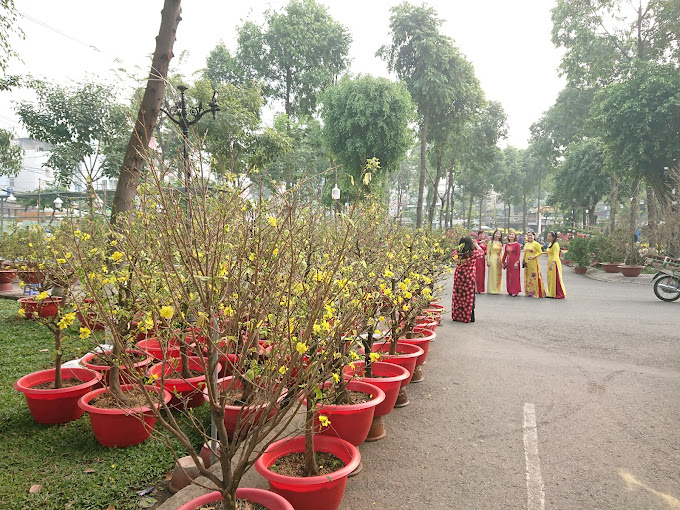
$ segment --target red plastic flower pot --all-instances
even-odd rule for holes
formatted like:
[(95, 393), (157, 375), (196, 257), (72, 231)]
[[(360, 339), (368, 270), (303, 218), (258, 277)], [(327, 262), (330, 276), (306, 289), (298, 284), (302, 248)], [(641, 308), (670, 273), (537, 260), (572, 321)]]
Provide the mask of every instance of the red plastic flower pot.
[[(102, 385), (107, 386), (109, 385), (109, 376), (111, 368), (109, 365), (99, 365), (91, 363), (91, 360), (100, 353), (89, 353), (81, 359), (80, 364), (89, 370), (100, 373), (102, 376), (101, 381)], [(153, 358), (147, 356), (146, 358), (134, 364), (133, 367), (134, 371), (139, 375), (143, 375), (148, 367), (152, 362)], [(124, 384), (129, 384), (134, 382), (134, 377), (126, 374), (130, 369), (126, 366), (121, 367), (121, 382)], [(135, 349), (127, 349), (126, 353), (130, 354), (147, 355), (145, 352)], [(102, 354), (110, 355), (112, 351), (108, 351)]]
[(376, 406), (374, 416), (377, 417), (386, 415), (390, 413), (394, 407), (398, 396), (402, 381), (406, 380), (410, 375), (409, 371), (404, 367), (393, 363), (382, 362), (378, 361), (371, 364), (373, 377), (365, 377), (365, 361), (356, 361), (351, 364), (354, 368), (349, 365), (344, 368), (345, 376), (356, 377), (381, 389), (385, 395), (384, 401)]
[[(314, 430), (318, 434), (337, 437), (357, 446), (363, 443), (367, 438), (373, 419), (376, 407), (385, 400), (385, 393), (378, 387), (365, 381), (352, 380), (347, 383), (347, 390), (365, 393), (372, 395), (372, 399), (364, 403), (345, 405), (316, 405), (314, 421)], [(319, 421), (320, 414), (326, 416), (331, 423), (327, 426), (322, 426)], [(326, 388), (332, 383), (326, 383)]]
[(158, 360), (174, 358), (178, 358), (181, 356), (180, 343), (175, 339), (161, 342), (156, 336), (151, 338), (147, 338), (137, 342), (135, 346), (139, 349), (147, 353)]
[(416, 326), (430, 326), (437, 327), (439, 321), (433, 317), (429, 315), (425, 315), (423, 316), (418, 316), (416, 319)]
[(403, 337), (398, 340), (399, 343), (406, 343), (416, 345), (422, 348), (424, 352), (417, 358), (416, 367), (424, 364), (426, 360), (430, 345), (430, 342), (434, 340), (437, 336), (435, 332), (427, 329), (423, 329), (413, 333), (419, 337), (409, 338)]
[(43, 281), (45, 276), (43, 272), (35, 270), (22, 270), (18, 271), (18, 275), (21, 280), (25, 283), (34, 285), (39, 284)]
[(53, 382), (55, 378), (55, 369), (44, 370), (27, 375), (15, 382), (14, 388), (24, 394), (30, 412), (36, 422), (44, 424), (56, 424), (65, 423), (76, 420), (82, 416), (83, 411), (78, 405), (79, 399), (93, 388), (101, 379), (100, 375), (84, 368), (62, 368), (62, 380), (75, 379), (82, 381), (79, 385), (58, 389), (33, 389), (37, 385), (47, 382)]
[(406, 368), (409, 372), (409, 377), (401, 382), (401, 387), (407, 386), (411, 381), (418, 358), (425, 351), (416, 345), (404, 343), (398, 340), (397, 345), (397, 355), (390, 355), (390, 342), (378, 343), (373, 343), (372, 352), (381, 352), (381, 361), (397, 364)]
[[(259, 504), (270, 510), (295, 510), (293, 506), (285, 499), (279, 495), (267, 490), (250, 488), (238, 488), (236, 491), (236, 499)], [(190, 501), (179, 507), (177, 510), (198, 510), (208, 504), (216, 502), (222, 501), (222, 496), (220, 492), (215, 491), (201, 496)]]
[[(163, 362), (153, 365), (148, 369), (147, 374), (150, 377), (157, 377), (155, 382), (157, 386), (161, 386), (172, 394), (172, 398), (168, 405), (176, 409), (193, 408), (202, 405), (205, 401), (202, 390), (204, 389), (206, 377), (204, 374), (186, 379), (181, 378), (182, 363), (182, 359), (170, 359)], [(199, 357), (189, 357), (189, 369), (202, 372), (206, 368)], [(218, 374), (221, 370), (222, 366), (218, 363), (217, 368)]]
[(57, 297), (49, 296), (43, 300), (37, 300), (36, 297), (24, 297), (19, 299), (18, 301), (21, 305), (21, 307), (24, 311), (27, 318), (34, 318), (37, 316), (45, 318), (46, 317), (52, 317), (58, 314), (58, 306), (61, 306), (63, 297)]
[(269, 481), (270, 490), (282, 496), (297, 510), (316, 510), (320, 508), (327, 510), (337, 510), (343, 497), (348, 475), (359, 465), (361, 458), (359, 451), (355, 446), (344, 440), (333, 437), (316, 435), (314, 439), (314, 448), (316, 452), (323, 452), (335, 455), (344, 462), (345, 466), (337, 471), (324, 475), (309, 477), (295, 477), (285, 476), (274, 472), (269, 469), (280, 458), (292, 453), (300, 453), (305, 451), (305, 435), (280, 440), (271, 444), (264, 453), (255, 463), (256, 470)]
[(0, 292), (9, 292), (13, 291), (12, 281), (17, 275), (16, 270), (0, 269)]
[[(110, 409), (93, 407), (89, 402), (102, 393), (109, 392), (108, 388), (101, 388), (83, 395), (77, 404), (88, 413), (95, 438), (101, 445), (109, 447), (125, 447), (140, 444), (150, 437), (156, 421), (153, 408), (147, 406), (132, 408), (114, 408)], [(163, 399), (166, 404), (171, 400), (171, 394), (163, 389)], [(124, 385), (120, 387), (125, 391), (136, 387), (135, 385)], [(159, 391), (156, 386), (145, 386), (148, 391)], [(155, 404), (156, 409), (161, 404)]]
[[(230, 438), (241, 438), (247, 434), (251, 428), (257, 424), (262, 420), (273, 416), (277, 411), (277, 407), (271, 407), (267, 416), (263, 416), (268, 405), (253, 405), (247, 406), (229, 405), (225, 405), (224, 425)], [(218, 379), (217, 383), (221, 391), (229, 389), (241, 389), (243, 386), (241, 381), (232, 376), (229, 376), (224, 378)], [(204, 400), (209, 400), (207, 388), (203, 390)], [(277, 401), (280, 402), (285, 396), (285, 390)]]

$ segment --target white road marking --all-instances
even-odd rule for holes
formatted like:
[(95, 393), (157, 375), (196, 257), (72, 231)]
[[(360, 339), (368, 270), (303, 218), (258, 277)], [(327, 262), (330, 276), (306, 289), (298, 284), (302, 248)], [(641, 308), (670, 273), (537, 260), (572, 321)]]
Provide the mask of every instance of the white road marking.
[(525, 403), (524, 408), (524, 423), (523, 427), (526, 465), (526, 474), (528, 497), (528, 501), (527, 506), (528, 510), (544, 510), (545, 506), (545, 493), (544, 486), (541, 474), (536, 423), (536, 413), (534, 404)]

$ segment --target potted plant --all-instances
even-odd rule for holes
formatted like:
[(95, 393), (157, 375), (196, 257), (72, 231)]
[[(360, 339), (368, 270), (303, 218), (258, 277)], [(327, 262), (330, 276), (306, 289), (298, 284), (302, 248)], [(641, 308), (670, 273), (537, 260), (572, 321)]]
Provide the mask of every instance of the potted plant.
[(585, 236), (577, 234), (576, 236), (571, 239), (569, 251), (571, 261), (575, 264), (574, 271), (578, 274), (585, 274), (591, 262), (591, 254), (589, 250), (589, 240)]
[[(48, 424), (64, 423), (78, 419), (84, 413), (77, 404), (81, 397), (90, 391), (100, 380), (99, 376), (84, 368), (62, 368), (63, 343), (72, 335), (71, 327), (75, 321), (76, 313), (68, 310), (68, 296), (64, 297), (49, 295), (48, 290), (54, 293), (68, 287), (73, 275), (66, 268), (66, 260), (71, 257), (70, 252), (65, 252), (55, 239), (47, 246), (54, 256), (53, 261), (40, 262), (41, 272), (50, 277), (45, 279), (47, 290), (42, 290), (35, 298), (23, 298), (22, 307), (19, 311), (21, 315), (39, 321), (54, 335), (54, 367), (27, 375), (21, 378), (14, 384), (14, 388), (24, 394), (31, 414), (37, 422)], [(37, 251), (37, 246), (29, 246), (29, 258), (38, 257), (43, 261), (48, 252)], [(81, 338), (89, 337), (90, 331), (86, 328), (81, 328), (79, 334)]]
[(641, 246), (639, 242), (633, 243), (629, 246), (627, 255), (624, 264), (618, 266), (619, 271), (623, 276), (630, 277), (635, 277), (639, 276), (645, 267), (646, 257), (646, 252)]
[[(112, 371), (126, 364), (125, 349), (135, 343), (142, 328), (147, 337), (170, 338), (180, 330), (179, 342), (192, 352), (206, 377), (202, 393), (211, 417), (211, 428), (190, 419), (183, 423), (171, 413), (166, 402), (161, 402), (158, 387), (169, 383), (165, 369), (149, 376), (130, 373), (156, 423), (179, 440), (201, 474), (219, 489), (225, 508), (234, 509), (240, 479), (266, 447), (281, 438), (303, 400), (297, 397), (308, 396), (306, 430), (313, 432), (316, 395), (324, 383), (339, 376), (351, 346), (345, 338), (365, 314), (353, 291), (362, 281), (370, 281), (371, 268), (350, 255), (355, 246), (373, 241), (361, 217), (349, 215), (330, 222), (324, 219), (324, 211), (302, 205), (294, 191), (267, 202), (264, 198), (254, 203), (244, 198), (242, 190), (230, 187), (216, 188), (194, 168), (195, 181), (190, 196), (178, 201), (176, 190), (168, 189), (162, 177), (164, 170), (150, 161), (149, 182), (140, 189), (138, 209), (119, 218), (116, 232), (108, 232), (108, 249), (74, 227), (72, 234), (73, 266), (79, 272), (83, 293), (73, 296), (80, 310), (85, 298), (93, 300), (89, 307), (106, 326), (107, 339), (116, 351), (110, 355)], [(328, 476), (339, 481), (359, 463), (358, 450), (340, 439), (320, 436), (309, 441), (302, 440), (303, 449), (314, 456), (312, 443), (322, 450), (331, 448), (345, 465), (341, 474)], [(211, 457), (222, 466), (220, 470), (207, 470), (185, 427), (199, 429)], [(240, 404), (232, 431), (227, 430), (226, 407), (236, 399)], [(230, 360), (231, 381), (218, 380), (220, 358)], [(173, 363), (165, 352), (158, 356), (159, 363)], [(189, 381), (179, 369), (171, 379)], [(305, 480), (326, 481), (325, 473)], [(114, 396), (122, 407), (126, 396)], [(118, 377), (112, 377), (111, 392)]]

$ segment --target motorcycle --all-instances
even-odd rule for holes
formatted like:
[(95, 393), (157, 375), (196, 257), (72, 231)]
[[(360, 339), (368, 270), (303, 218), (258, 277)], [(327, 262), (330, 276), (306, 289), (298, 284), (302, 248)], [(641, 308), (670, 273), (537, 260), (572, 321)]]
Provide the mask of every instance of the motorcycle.
[(680, 299), (680, 270), (667, 269), (663, 269), (659, 269), (655, 276), (653, 277), (652, 282), (654, 285), (654, 293), (661, 301), (671, 302)]

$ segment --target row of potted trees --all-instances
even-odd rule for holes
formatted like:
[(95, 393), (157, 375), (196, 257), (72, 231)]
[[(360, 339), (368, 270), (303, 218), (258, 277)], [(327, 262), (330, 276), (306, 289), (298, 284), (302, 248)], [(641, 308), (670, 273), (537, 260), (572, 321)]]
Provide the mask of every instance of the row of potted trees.
[[(330, 218), (291, 191), (268, 201), (251, 202), (235, 187), (213, 188), (198, 177), (192, 195), (165, 188), (162, 169), (155, 169), (139, 195), (138, 209), (119, 220), (115, 230), (103, 225), (78, 226), (68, 222), (27, 255), (46, 276), (33, 309), (24, 303), (24, 315), (42, 321), (55, 336), (55, 367), (18, 380), (15, 387), (26, 394), (28, 405), (36, 421), (56, 423), (78, 418), (87, 410), (95, 436), (103, 445), (123, 447), (141, 442), (159, 427), (179, 440), (198, 470), (217, 489), (224, 508), (236, 508), (236, 498), (255, 497), (236, 490), (243, 475), (252, 465), (270, 480), (271, 491), (282, 496), (297, 509), (317, 507), (319, 500), (310, 490), (323, 487), (324, 508), (338, 508), (348, 476), (361, 462), (357, 446), (367, 439), (376, 440), (386, 435), (382, 418), (396, 405), (407, 405), (406, 384), (419, 379), (441, 307), (432, 304), (434, 286), (445, 266), (443, 249), (432, 235), (403, 229), (392, 223), (378, 206), (365, 201), (342, 215)], [(61, 344), (74, 334), (108, 346), (83, 358), (83, 368), (61, 368)], [(212, 422), (208, 425), (194, 418), (193, 407), (208, 406)], [(186, 426), (197, 429), (203, 437), (204, 449), (192, 445)], [(268, 491), (262, 504), (271, 509), (291, 506), (274, 506)], [(60, 390), (58, 400), (48, 396), (50, 385)], [(296, 415), (305, 416), (297, 426)]]
[(618, 231), (610, 235), (598, 235), (586, 236), (580, 233), (569, 241), (568, 260), (575, 265), (575, 272), (582, 274), (596, 261), (606, 272), (613, 273), (620, 272), (625, 276), (634, 277), (639, 276), (645, 266), (647, 251), (639, 242), (625, 243), (626, 232)]

